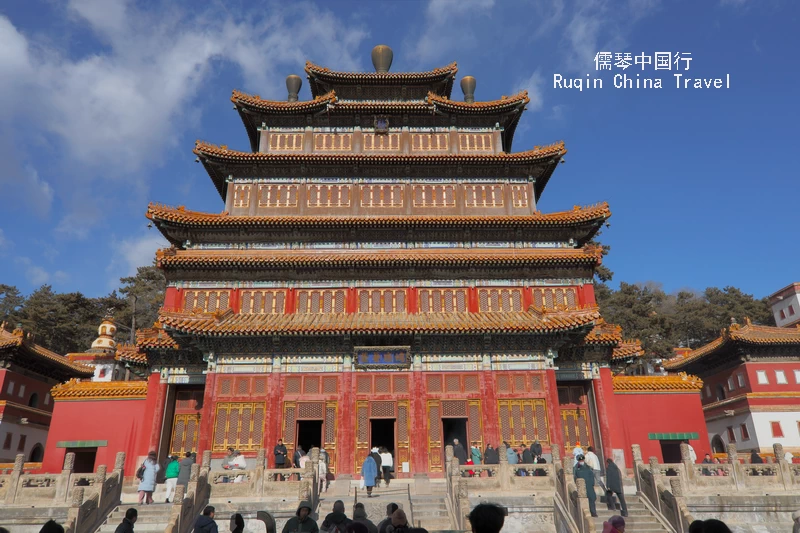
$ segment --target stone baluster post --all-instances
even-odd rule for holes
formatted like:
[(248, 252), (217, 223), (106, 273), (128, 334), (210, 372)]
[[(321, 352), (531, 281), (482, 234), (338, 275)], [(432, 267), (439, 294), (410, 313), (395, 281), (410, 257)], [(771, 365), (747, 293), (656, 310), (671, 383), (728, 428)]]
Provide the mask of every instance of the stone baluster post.
[(74, 487), (74, 488), (71, 494), (71, 500), (68, 500), (69, 504), (67, 520), (66, 523), (71, 524), (76, 530), (80, 520), (80, 513), (81, 507), (84, 501), (84, 487)]
[(311, 488), (311, 492), (313, 496), (313, 504), (315, 505), (318, 500), (319, 494), (319, 479), (318, 475), (319, 471), (320, 451), (319, 447), (314, 447), (310, 450), (311, 460), (307, 464), (307, 468), (311, 468), (311, 473), (310, 477), (312, 486)]
[(654, 491), (652, 504), (661, 512), (661, 506), (659, 490), (659, 485), (663, 486), (661, 467), (656, 456), (651, 456), (649, 459), (649, 470), (652, 476), (653, 482), (653, 487)]
[(445, 462), (446, 474), (448, 474), (452, 459), (454, 456), (453, 446), (448, 444), (445, 448)]
[(685, 504), (683, 487), (680, 478), (671, 477), (670, 480), (670, 488), (674, 502), (674, 510), (673, 508), (674, 518), (671, 522), (677, 533), (684, 533), (684, 531), (688, 531), (688, 524), (684, 524), (682, 516), (681, 509)]
[(458, 517), (459, 521), (458, 525), (461, 530), (465, 529), (469, 522), (468, 517), (470, 511), (470, 507), (468, 485), (468, 478), (458, 478), (458, 489), (457, 498), (458, 496), (460, 514)]
[(642, 488), (641, 480), (640, 475), (640, 467), (643, 467), (643, 460), (640, 445), (634, 443), (631, 447), (633, 462), (633, 471), (637, 492), (641, 492)]
[(742, 466), (738, 459), (738, 455), (736, 445), (730, 442), (727, 446), (727, 462), (731, 467), (733, 476), (736, 484), (737, 490), (742, 491), (746, 485), (746, 480)]
[(180, 519), (181, 519), (184, 502), (186, 495), (186, 485), (178, 484), (175, 489), (169, 516), (168, 524), (175, 523), (177, 526), (175, 531), (181, 531)]
[(94, 478), (94, 487), (97, 491), (98, 497), (98, 509), (101, 510), (105, 508), (103, 506), (104, 502), (103, 498), (105, 493), (105, 485), (107, 478), (107, 465), (99, 465)]
[(74, 468), (75, 454), (72, 452), (65, 454), (65, 458), (63, 468), (56, 485), (56, 491), (55, 500), (59, 502), (66, 502), (70, 496), (71, 482), (71, 475), (73, 474)]
[(117, 452), (115, 459), (114, 471), (119, 473), (119, 481), (121, 485), (124, 477), (124, 472), (126, 457), (126, 452)]
[(24, 468), (24, 454), (16, 454), (14, 465), (12, 472), (7, 493), (6, 492), (5, 503), (10, 504), (14, 503), (20, 482), (20, 477), (22, 476)]
[[(583, 530), (583, 521), (584, 513), (590, 514), (590, 511), (588, 503), (588, 497), (586, 483), (583, 478), (574, 479), (577, 493), (577, 517), (574, 517), (578, 523), (579, 532)], [(583, 531), (583, 533), (593, 533), (591, 532)], [(568, 501), (566, 505), (570, 505)]]
[(511, 486), (511, 478), (513, 473), (508, 462), (507, 450), (505, 444), (500, 444), (497, 449), (499, 456), (498, 475), (500, 482), (500, 486), (501, 490), (510, 490)]
[(202, 459), (201, 468), (204, 470), (209, 471), (211, 467), (211, 451), (209, 450), (205, 450), (202, 455)]
[(688, 443), (685, 442), (680, 444), (681, 461), (684, 467), (686, 474), (687, 480), (690, 482), (694, 482), (696, 471), (695, 473), (694, 463), (692, 462)]
[(263, 495), (263, 488), (265, 476), (266, 462), (266, 450), (263, 448), (259, 448), (256, 459), (255, 469), (251, 485), (253, 495)]
[(793, 482), (791, 469), (788, 463), (785, 459), (785, 453), (782, 444), (776, 442), (773, 446), (773, 452), (774, 452), (777, 474), (780, 478), (780, 482), (785, 490), (789, 490), (792, 488)]

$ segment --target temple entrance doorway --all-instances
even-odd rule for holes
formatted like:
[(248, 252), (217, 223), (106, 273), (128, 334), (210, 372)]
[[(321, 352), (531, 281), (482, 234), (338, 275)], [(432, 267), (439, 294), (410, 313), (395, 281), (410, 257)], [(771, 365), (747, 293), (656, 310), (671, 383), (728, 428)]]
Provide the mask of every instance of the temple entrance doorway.
[(453, 444), (454, 439), (458, 439), (460, 444), (464, 447), (465, 450), (469, 450), (469, 443), (467, 429), (468, 418), (442, 418), (443, 433), (445, 446)]
[(298, 420), (297, 426), (295, 446), (301, 446), (307, 455), (313, 447), (322, 447), (323, 427), (323, 420)]
[(370, 448), (379, 447), (383, 447), (387, 448), (394, 458), (395, 454), (395, 427), (396, 419), (382, 418), (374, 418), (370, 420)]
[(93, 473), (96, 459), (97, 449), (96, 447), (83, 447), (79, 448), (67, 448), (66, 453), (75, 453), (73, 472), (79, 474)]
[(681, 463), (681, 456), (680, 445), (682, 441), (678, 440), (659, 440), (662, 453), (663, 463)]
[(557, 387), (558, 397), (561, 413), (561, 420), (564, 439), (565, 453), (569, 456), (576, 444), (580, 444), (584, 451), (590, 446), (595, 446), (592, 429), (591, 412), (589, 402), (589, 392), (590, 382), (559, 382)]

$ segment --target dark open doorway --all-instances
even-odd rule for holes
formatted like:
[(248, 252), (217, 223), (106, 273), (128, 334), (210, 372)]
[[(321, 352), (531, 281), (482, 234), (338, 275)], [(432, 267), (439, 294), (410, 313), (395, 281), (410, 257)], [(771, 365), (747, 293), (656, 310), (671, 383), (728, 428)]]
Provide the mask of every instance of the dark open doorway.
[(301, 445), (303, 449), (307, 454), (314, 447), (321, 447), (322, 443), (322, 430), (323, 420), (302, 420), (297, 422), (297, 432), (296, 445)]
[(370, 435), (370, 448), (377, 447), (386, 447), (393, 456), (395, 448), (395, 419), (370, 419), (371, 434)]
[(97, 448), (95, 447), (88, 448), (67, 448), (66, 453), (75, 453), (74, 467), (73, 472), (77, 474), (93, 473), (96, 458)]
[(460, 444), (467, 450), (469, 449), (469, 444), (467, 430), (467, 418), (442, 418), (444, 442), (445, 445), (452, 445), (454, 439), (458, 439)]
[(662, 453), (663, 463), (680, 463), (681, 461), (680, 440), (659, 440)]

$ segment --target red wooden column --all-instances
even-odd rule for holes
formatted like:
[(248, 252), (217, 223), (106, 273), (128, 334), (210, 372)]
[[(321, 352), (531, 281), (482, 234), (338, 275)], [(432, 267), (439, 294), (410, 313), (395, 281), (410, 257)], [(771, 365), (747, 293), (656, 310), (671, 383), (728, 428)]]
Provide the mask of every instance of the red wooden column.
[[(267, 451), (267, 465), (272, 469), (275, 464), (275, 458), (272, 452), (274, 447), (277, 443), (277, 439), (283, 439), (282, 422), (284, 410), (282, 392), (284, 388), (282, 385), (283, 374), (279, 372), (274, 372), (268, 375), (268, 382), (267, 395), (265, 399), (267, 403), (267, 407), (265, 415), (264, 447)], [(286, 459), (291, 461), (291, 456)]]
[[(617, 414), (613, 394), (613, 387), (611, 370), (606, 367), (600, 369), (600, 378), (592, 380), (593, 388), (597, 410), (598, 420), (603, 454), (606, 458), (613, 457), (612, 452), (614, 444), (611, 428), (612, 422), (616, 422)], [(620, 447), (619, 442), (616, 447)]]
[(355, 403), (355, 372), (346, 371), (339, 374), (338, 398), (337, 407), (338, 425), (336, 434), (337, 474), (358, 474), (354, 471), (356, 435), (356, 423), (357, 411)]
[(213, 430), (216, 393), (215, 394), (216, 384), (216, 377), (217, 375), (215, 371), (208, 371), (206, 375), (205, 385), (203, 399), (203, 405), (201, 413), (200, 424), (198, 439), (198, 448), (197, 453), (200, 458), (204, 450), (212, 450), (213, 444)]
[(158, 451), (164, 419), (165, 409), (165, 403), (168, 386), (167, 382), (161, 381), (159, 372), (152, 372), (148, 380), (148, 387), (145, 411), (153, 414), (151, 426), (146, 438), (143, 442), (144, 446), (143, 455), (152, 450)]
[(482, 402), (483, 445), (491, 443), (496, 449), (502, 441), (499, 427), (498, 404), (494, 374), (491, 370), (484, 370), (479, 373), (480, 379), (480, 386)]
[(423, 372), (419, 370), (413, 370), (410, 374), (410, 421), (411, 429), (409, 437), (410, 455), (410, 473), (427, 472), (428, 468), (428, 441), (430, 429), (427, 424), (426, 391)]
[(547, 396), (548, 416), (550, 420), (550, 433), (551, 447), (556, 447), (563, 454), (564, 439), (563, 434), (560, 405), (559, 403), (555, 370), (551, 368), (546, 370), (546, 386)]

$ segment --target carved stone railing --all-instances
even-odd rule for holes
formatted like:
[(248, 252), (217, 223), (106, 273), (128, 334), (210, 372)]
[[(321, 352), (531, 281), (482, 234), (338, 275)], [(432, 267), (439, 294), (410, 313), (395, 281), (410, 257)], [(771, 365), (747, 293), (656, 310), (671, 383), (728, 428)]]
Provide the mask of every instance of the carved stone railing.
[(204, 451), (201, 464), (192, 464), (188, 486), (180, 485), (176, 487), (167, 527), (164, 533), (187, 533), (192, 530), (195, 521), (209, 501), (210, 491), (209, 477), (210, 471), (211, 451)]
[(115, 463), (115, 470), (108, 476), (105, 465), (101, 465), (93, 477), (91, 486), (75, 486), (71, 492), (71, 500), (66, 523), (64, 525), (65, 533), (81, 533), (94, 531), (101, 525), (120, 502), (124, 477), (124, 470), (125, 452), (118, 452)]
[(471, 488), (479, 492), (484, 491), (535, 488), (546, 490), (554, 490), (554, 472), (552, 464), (521, 464), (511, 465), (505, 462), (495, 465), (458, 465), (459, 474)]
[(579, 533), (596, 533), (594, 519), (591, 515), (585, 480), (581, 478), (577, 478), (574, 483), (570, 482), (567, 485), (567, 492), (568, 498), (567, 500), (568, 510), (578, 528)]
[[(466, 519), (466, 515), (470, 510), (468, 496), (468, 487), (466, 479), (462, 477), (461, 470), (458, 459), (454, 457), (453, 448), (452, 444), (445, 447), (445, 466), (446, 470), (445, 474), (446, 486), (446, 505), (450, 519), (451, 530), (463, 530)], [(504, 452), (502, 444), (497, 450)]]

